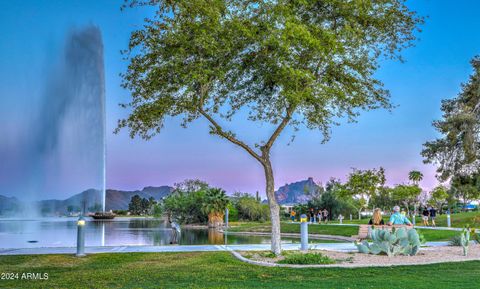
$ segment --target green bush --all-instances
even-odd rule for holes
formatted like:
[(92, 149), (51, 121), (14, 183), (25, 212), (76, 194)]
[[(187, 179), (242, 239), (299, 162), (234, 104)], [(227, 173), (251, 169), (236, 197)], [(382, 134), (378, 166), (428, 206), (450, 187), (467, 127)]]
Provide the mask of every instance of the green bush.
[(449, 246), (462, 246), (461, 241), (461, 236), (459, 235), (457, 235), (453, 237), (449, 240), (449, 243), (448, 241)]
[(234, 222), (239, 221), (238, 212), (237, 208), (231, 203), (228, 205), (229, 213), (229, 220), (230, 222)]
[(126, 215), (128, 214), (128, 210), (113, 210), (113, 213), (117, 215)]
[(154, 204), (152, 210), (153, 215), (158, 218), (159, 216), (160, 218), (163, 214), (163, 210), (164, 212), (162, 205), (160, 204)]
[(323, 255), (320, 253), (290, 253), (292, 254), (287, 254), (284, 259), (276, 263), (283, 264), (334, 264), (335, 260), (332, 259), (327, 256)]
[(267, 204), (263, 204), (256, 198), (246, 193), (242, 194), (243, 193), (235, 193), (234, 195), (233, 202), (234, 206), (237, 210), (238, 214), (238, 220), (251, 221), (255, 221), (264, 222), (270, 219), (270, 213), (269, 208)]

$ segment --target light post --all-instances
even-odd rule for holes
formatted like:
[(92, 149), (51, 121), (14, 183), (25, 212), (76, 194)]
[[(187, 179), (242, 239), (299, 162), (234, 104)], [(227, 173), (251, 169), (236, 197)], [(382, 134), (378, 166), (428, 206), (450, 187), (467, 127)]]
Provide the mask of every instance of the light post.
[(226, 208), (225, 215), (225, 229), (228, 229), (229, 217), (229, 210), (230, 209)]
[(451, 218), (450, 211), (447, 211), (447, 226), (450, 227), (451, 227)]
[(415, 203), (414, 205), (414, 209), (412, 217), (412, 223), (414, 227), (416, 224), (416, 214), (417, 208)]
[(301, 248), (299, 248), (303, 251), (307, 251), (308, 249), (308, 227), (307, 216), (304, 214), (303, 213), (300, 217), (301, 227)]
[(76, 256), (78, 257), (82, 257), (86, 255), (85, 252), (85, 228), (84, 228), (86, 223), (84, 218), (83, 215), (81, 215), (77, 222), (77, 249)]

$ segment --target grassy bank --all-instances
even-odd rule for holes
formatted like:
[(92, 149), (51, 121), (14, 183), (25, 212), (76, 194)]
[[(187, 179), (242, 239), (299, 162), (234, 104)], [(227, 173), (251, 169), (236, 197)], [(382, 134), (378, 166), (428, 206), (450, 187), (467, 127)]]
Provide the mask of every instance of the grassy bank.
[(0, 287), (5, 288), (301, 288), (432, 288), (432, 284), (437, 288), (478, 288), (477, 278), (480, 274), (480, 265), (479, 261), (421, 266), (407, 266), (387, 268), (335, 269), (321, 269), (317, 268), (305, 269), (261, 267), (240, 262), (226, 252), (207, 253), (142, 253), (120, 254), (98, 254), (79, 259), (72, 256), (62, 255), (16, 256), (0, 256), (0, 272), (33, 272), (48, 273), (48, 280), (16, 280), (10, 281), (0, 280)]
[[(355, 235), (358, 231), (358, 227), (352, 226), (341, 226), (319, 225), (309, 225), (309, 233), (314, 234), (334, 235), (343, 236), (348, 236)], [(264, 223), (247, 222), (243, 223), (235, 223), (231, 224), (229, 231), (234, 232), (271, 232), (270, 223)], [(300, 233), (300, 224), (295, 224), (283, 222), (281, 224), (281, 233)]]
[[(330, 235), (345, 236), (349, 237), (358, 233), (358, 226), (346, 226), (324, 225), (309, 225), (309, 234), (319, 234)], [(229, 231), (234, 232), (270, 232), (270, 223), (259, 223), (249, 222), (247, 223), (232, 223)], [(420, 233), (424, 235), (427, 241), (446, 241), (460, 233), (455, 231), (441, 230), (417, 229)], [(284, 223), (281, 224), (281, 233), (300, 233), (300, 224)]]
[[(473, 227), (480, 229), (480, 212), (464, 212), (451, 215), (451, 227), (462, 228), (467, 224)], [(436, 226), (447, 227), (447, 215), (443, 214), (444, 215), (437, 214), (436, 221)], [(348, 224), (367, 224), (370, 218), (366, 218), (359, 220), (354, 218), (352, 221), (344, 218), (343, 223)], [(423, 220), (422, 222), (421, 216), (416, 216), (416, 225), (423, 225)], [(389, 218), (385, 216), (384, 220), (387, 222)], [(338, 223), (338, 221), (334, 221), (333, 223)]]

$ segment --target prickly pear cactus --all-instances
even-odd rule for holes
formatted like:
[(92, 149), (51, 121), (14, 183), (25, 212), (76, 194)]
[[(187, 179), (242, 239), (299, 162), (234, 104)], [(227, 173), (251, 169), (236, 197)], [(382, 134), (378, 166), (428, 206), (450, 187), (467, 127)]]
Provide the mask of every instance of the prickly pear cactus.
[(359, 252), (369, 254), (367, 253), (376, 254), (385, 253), (390, 257), (398, 255), (415, 255), (417, 254), (421, 244), (419, 236), (415, 229), (409, 229), (401, 228), (397, 230), (393, 229), (391, 233), (387, 230), (377, 229), (372, 229), (371, 234), (372, 242), (371, 244), (364, 240), (362, 243), (355, 242)]

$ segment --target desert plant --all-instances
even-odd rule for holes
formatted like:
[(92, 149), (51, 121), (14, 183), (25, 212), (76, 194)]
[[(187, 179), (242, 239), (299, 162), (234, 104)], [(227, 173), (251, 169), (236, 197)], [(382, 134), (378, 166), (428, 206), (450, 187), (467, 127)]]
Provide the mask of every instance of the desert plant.
[(463, 255), (466, 256), (468, 255), (469, 244), (470, 242), (470, 237), (471, 233), (468, 225), (466, 226), (465, 226), (460, 235), (460, 243), (463, 249)]
[(428, 241), (427, 240), (423, 234), (417, 232), (419, 237), (420, 243), (421, 244), (423, 245), (424, 244)]
[(419, 249), (421, 244), (419, 236), (415, 229), (409, 229), (401, 228), (396, 230), (393, 228), (391, 233), (387, 230), (377, 229), (373, 229), (371, 233), (372, 243), (371, 245), (368, 241), (364, 241), (361, 243), (355, 242), (359, 252), (369, 254), (367, 253), (375, 254), (386, 253), (390, 257), (398, 255), (416, 255)]

